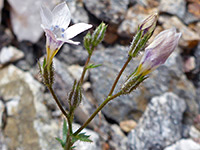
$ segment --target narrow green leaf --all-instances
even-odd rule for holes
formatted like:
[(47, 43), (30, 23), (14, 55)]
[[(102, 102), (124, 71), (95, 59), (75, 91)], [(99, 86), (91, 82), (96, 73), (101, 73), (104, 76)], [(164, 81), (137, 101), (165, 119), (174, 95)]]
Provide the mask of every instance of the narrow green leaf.
[(102, 64), (94, 65), (95, 64), (91, 64), (87, 66), (87, 69), (96, 68), (100, 66), (102, 66)]
[(68, 131), (67, 126), (66, 120), (64, 118), (63, 127), (63, 134), (62, 132), (63, 136), (63, 142), (66, 142), (67, 136)]
[(84, 135), (87, 133), (81, 133), (75, 136), (73, 136), (72, 141), (75, 142), (79, 140), (85, 142), (91, 142), (93, 141), (89, 139), (90, 135)]
[(64, 149), (65, 144), (66, 143), (59, 138), (55, 138), (61, 145)]

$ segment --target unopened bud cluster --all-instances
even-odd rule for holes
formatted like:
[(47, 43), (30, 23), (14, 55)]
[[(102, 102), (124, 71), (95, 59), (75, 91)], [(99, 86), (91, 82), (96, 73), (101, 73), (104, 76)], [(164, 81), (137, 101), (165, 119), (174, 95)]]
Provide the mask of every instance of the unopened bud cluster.
[(92, 34), (91, 36), (91, 33), (88, 33), (84, 38), (84, 46), (87, 50), (89, 54), (90, 56), (94, 48), (95, 47), (100, 43), (101, 43), (104, 38), (107, 27), (107, 25), (106, 24), (102, 22), (95, 30)]
[(39, 61), (38, 63), (39, 69), (40, 70), (40, 74), (42, 78), (44, 84), (48, 87), (52, 86), (54, 81), (54, 73), (53, 62), (50, 63), (52, 64), (47, 64), (46, 59), (47, 58), (44, 58), (42, 67)]
[(133, 57), (136, 57), (139, 51), (143, 49), (147, 42), (149, 40), (153, 33), (155, 29), (158, 17), (158, 14), (156, 13), (152, 15), (150, 15), (147, 19), (146, 18), (140, 26), (139, 24), (138, 30), (136, 34), (136, 35), (132, 41), (129, 52), (129, 55)]
[(74, 109), (78, 107), (82, 100), (82, 93), (80, 84), (76, 82), (76, 81), (75, 79), (73, 87), (72, 88), (72, 89), (69, 94), (68, 101), (70, 109)]

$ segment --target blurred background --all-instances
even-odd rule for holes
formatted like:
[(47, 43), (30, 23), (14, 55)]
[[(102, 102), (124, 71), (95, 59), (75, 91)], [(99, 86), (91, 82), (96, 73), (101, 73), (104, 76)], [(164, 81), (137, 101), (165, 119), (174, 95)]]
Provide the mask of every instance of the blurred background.
[[(122, 96), (109, 103), (84, 131), (91, 136), (93, 143), (88, 143), (78, 142), (76, 150), (189, 150), (200, 150), (200, 117), (199, 113), (200, 107), (200, 0), (81, 0), (67, 0), (66, 2), (72, 14), (71, 25), (80, 22), (90, 23), (94, 26), (91, 31), (103, 21), (108, 25), (107, 33), (103, 42), (96, 49), (92, 58), (92, 62), (96, 64), (102, 64), (102, 66), (89, 71), (83, 85), (84, 99), (75, 113), (74, 130), (84, 123), (97, 106), (102, 103), (112, 85), (114, 79), (127, 58), (129, 45), (136, 31), (138, 26), (146, 17), (154, 12), (159, 12), (159, 17), (157, 27), (150, 41), (162, 30), (174, 27), (182, 34), (179, 45), (169, 58), (166, 63), (153, 72), (149, 78), (136, 90), (129, 95)], [(57, 4), (62, 0), (0, 0), (0, 14), (1, 18), (0, 33), (0, 150), (60, 150), (61, 148), (55, 137), (61, 136), (63, 116), (48, 91), (42, 83), (38, 72), (37, 61), (45, 55), (45, 35), (40, 25), (41, 23), (39, 11), (42, 4), (52, 9)], [(87, 51), (83, 48), (82, 44), (77, 46), (65, 44), (56, 56), (54, 62), (56, 73), (54, 88), (64, 107), (67, 105), (66, 98), (74, 79), (78, 79), (80, 75), (87, 56)], [(140, 59), (140, 54), (139, 57), (133, 60), (126, 69), (116, 89), (118, 91), (128, 75), (133, 72)], [(76, 41), (82, 42), (85, 32), (75, 38)]]

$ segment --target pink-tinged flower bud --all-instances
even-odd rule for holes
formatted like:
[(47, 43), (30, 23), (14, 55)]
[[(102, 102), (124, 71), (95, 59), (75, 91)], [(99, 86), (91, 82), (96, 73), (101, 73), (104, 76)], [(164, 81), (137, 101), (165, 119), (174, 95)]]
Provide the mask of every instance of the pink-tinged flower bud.
[(135, 37), (134, 37), (130, 47), (129, 55), (133, 57), (136, 57), (139, 51), (142, 50), (145, 45), (152, 35), (155, 29), (158, 18), (158, 14), (156, 13), (151, 15), (143, 21), (141, 25), (139, 25), (138, 30)]
[(152, 43), (147, 47), (146, 46), (145, 52), (142, 58), (135, 74), (136, 75), (142, 74), (144, 76), (151, 72), (164, 63), (170, 55), (174, 50), (178, 44), (179, 39), (181, 35), (181, 33), (177, 33), (175, 28), (171, 28), (173, 29), (169, 29), (162, 32), (157, 35)]
[(158, 13), (156, 13), (149, 16), (149, 17), (145, 19), (139, 27), (139, 29), (143, 31), (143, 35), (146, 34), (152, 34), (152, 33), (155, 29), (158, 18)]

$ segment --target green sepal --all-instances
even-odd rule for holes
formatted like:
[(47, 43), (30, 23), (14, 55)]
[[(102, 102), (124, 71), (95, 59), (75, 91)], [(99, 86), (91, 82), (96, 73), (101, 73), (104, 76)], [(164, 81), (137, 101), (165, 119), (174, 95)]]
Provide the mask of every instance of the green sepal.
[(92, 41), (91, 41), (93, 46), (96, 47), (103, 39), (107, 28), (107, 24), (106, 26), (105, 23), (102, 22), (95, 30), (92, 35), (92, 39), (91, 37)]
[(72, 100), (75, 89), (77, 82), (75, 79), (74, 82), (72, 89), (69, 94), (68, 101), (70, 109), (71, 108), (73, 104), (72, 105)]
[(43, 64), (43, 69), (46, 65), (46, 57), (44, 57)]
[(136, 48), (137, 48), (138, 43), (141, 38), (142, 34), (142, 31), (138, 29), (137, 33), (133, 39), (132, 42), (130, 46), (129, 54), (131, 57), (133, 52), (134, 53)]
[(84, 46), (86, 50), (87, 50), (89, 55), (93, 54), (92, 53), (91, 46), (91, 35), (89, 31), (84, 38)]
[(66, 120), (64, 118), (63, 127), (63, 132), (62, 130), (63, 134), (62, 132), (63, 140), (66, 144), (68, 130)]
[(95, 64), (90, 64), (85, 68), (87, 69), (98, 68), (96, 67), (102, 66), (102, 64), (94, 65)]
[(39, 68), (39, 72), (42, 77), (43, 71), (42, 73), (43, 68), (42, 70), (41, 65), (39, 61), (37, 63)]
[(49, 67), (50, 67), (49, 72), (49, 84), (52, 85), (53, 85), (54, 81), (54, 74), (55, 70), (54, 72), (53, 62), (52, 62)]
[(140, 84), (141, 83), (146, 79), (148, 78), (148, 76), (138, 75), (137, 76), (133, 75), (130, 77), (129, 77), (122, 87), (121, 92), (122, 90), (122, 94), (129, 94), (130, 93), (137, 88)]

